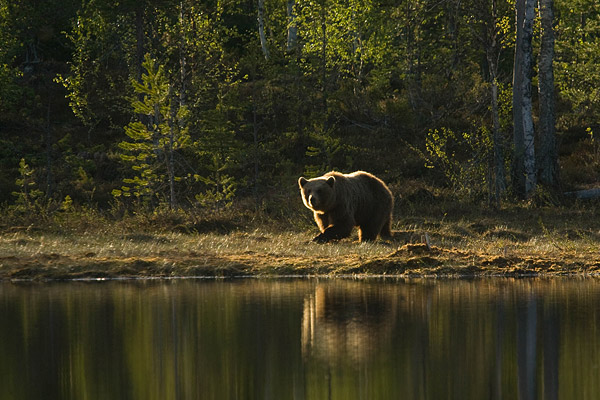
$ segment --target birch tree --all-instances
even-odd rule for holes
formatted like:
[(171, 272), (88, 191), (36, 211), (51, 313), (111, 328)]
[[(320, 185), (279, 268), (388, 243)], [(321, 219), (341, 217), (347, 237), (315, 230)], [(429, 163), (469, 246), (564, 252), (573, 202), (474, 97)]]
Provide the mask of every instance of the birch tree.
[(264, 23), (265, 20), (264, 15), (264, 0), (258, 0), (258, 18), (257, 16), (258, 23), (259, 35), (261, 46), (262, 51), (264, 56), (267, 61), (270, 56), (265, 34), (265, 30)]
[(286, 49), (288, 52), (293, 50), (296, 46), (298, 37), (298, 30), (296, 18), (297, 16), (295, 9), (294, 11), (295, 5), (295, 0), (287, 0), (287, 19), (288, 23), (287, 32), (287, 44)]
[(553, 0), (539, 0), (539, 12), (541, 23), (541, 43), (538, 68), (539, 112), (539, 136), (540, 142), (538, 147), (539, 153), (538, 163), (540, 183), (551, 186), (556, 185), (558, 177), (557, 154), (555, 134), (554, 89), (554, 84), (553, 61), (554, 57), (553, 6)]

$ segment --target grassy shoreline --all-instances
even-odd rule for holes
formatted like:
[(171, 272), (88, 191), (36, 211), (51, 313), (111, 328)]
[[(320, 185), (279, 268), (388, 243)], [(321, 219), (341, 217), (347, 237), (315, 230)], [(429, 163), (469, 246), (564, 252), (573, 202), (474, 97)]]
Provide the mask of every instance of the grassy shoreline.
[(142, 278), (268, 276), (376, 276), (433, 277), (600, 275), (600, 228), (594, 207), (580, 208), (552, 208), (530, 209), (524, 208), (496, 211), (466, 208), (425, 213), (408, 213), (394, 224), (393, 240), (362, 244), (356, 242), (356, 237), (324, 245), (311, 243), (317, 228), (309, 226), (290, 226), (284, 221), (275, 222), (264, 218), (243, 219), (221, 216), (219, 220), (197, 220), (187, 223), (185, 216), (106, 221), (96, 216), (64, 215), (43, 226), (6, 224), (0, 227), (0, 281)]

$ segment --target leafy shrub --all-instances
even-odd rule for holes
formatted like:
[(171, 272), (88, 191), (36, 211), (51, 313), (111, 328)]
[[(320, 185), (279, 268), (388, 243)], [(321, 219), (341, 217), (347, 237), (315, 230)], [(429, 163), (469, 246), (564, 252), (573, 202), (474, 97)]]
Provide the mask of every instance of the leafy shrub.
[(426, 162), (426, 167), (439, 169), (445, 177), (448, 184), (457, 194), (473, 198), (485, 193), (489, 190), (490, 172), (490, 162), (493, 150), (491, 134), (486, 128), (481, 128), (473, 133), (466, 132), (459, 134), (447, 128), (429, 130), (427, 134), (425, 145), (427, 154), (422, 154)]

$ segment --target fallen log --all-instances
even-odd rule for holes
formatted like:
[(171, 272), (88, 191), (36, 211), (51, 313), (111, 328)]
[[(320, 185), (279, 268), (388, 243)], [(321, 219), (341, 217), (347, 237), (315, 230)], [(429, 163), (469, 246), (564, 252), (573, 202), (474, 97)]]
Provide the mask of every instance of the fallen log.
[(591, 199), (600, 197), (600, 188), (596, 188), (592, 189), (589, 189), (576, 191), (566, 192), (563, 194), (568, 197), (574, 197), (578, 199)]

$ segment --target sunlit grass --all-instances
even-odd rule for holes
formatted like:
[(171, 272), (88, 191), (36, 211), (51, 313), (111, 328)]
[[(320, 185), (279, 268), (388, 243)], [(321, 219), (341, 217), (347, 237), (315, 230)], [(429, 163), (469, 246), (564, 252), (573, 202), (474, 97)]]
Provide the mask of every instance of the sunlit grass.
[(209, 256), (216, 257), (229, 257), (236, 256), (269, 260), (276, 258), (305, 259), (309, 258), (339, 260), (349, 257), (361, 258), (383, 256), (393, 251), (393, 245), (385, 242), (364, 243), (348, 240), (333, 244), (322, 245), (311, 242), (312, 234), (293, 232), (263, 233), (258, 230), (247, 232), (238, 231), (227, 234), (212, 233), (196, 234), (168, 233), (118, 235), (114, 234), (95, 235), (90, 233), (79, 235), (70, 234), (66, 235), (46, 234), (35, 235), (23, 233), (0, 234), (0, 253), (2, 257), (31, 258), (58, 255), (86, 258), (141, 258), (160, 257), (167, 260), (172, 257), (200, 258)]
[(316, 244), (311, 241), (318, 231), (312, 224), (289, 225), (264, 218), (215, 217), (208, 221), (178, 214), (174, 216), (132, 217), (116, 220), (88, 218), (79, 223), (74, 216), (67, 216), (49, 227), (8, 227), (0, 231), (0, 278), (13, 277), (16, 271), (25, 275), (47, 273), (54, 267), (64, 279), (74, 270), (78, 275), (91, 271), (110, 276), (130, 275), (143, 276), (280, 274), (353, 274), (357, 273), (394, 274), (443, 274), (469, 267), (470, 271), (485, 272), (490, 264), (497, 273), (513, 269), (520, 271), (582, 271), (593, 272), (600, 268), (600, 223), (595, 222), (595, 210), (546, 209), (532, 210), (522, 209), (494, 212), (466, 209), (459, 212), (432, 211), (399, 216), (393, 225), (394, 239), (358, 244), (356, 232), (353, 237), (329, 244)]

